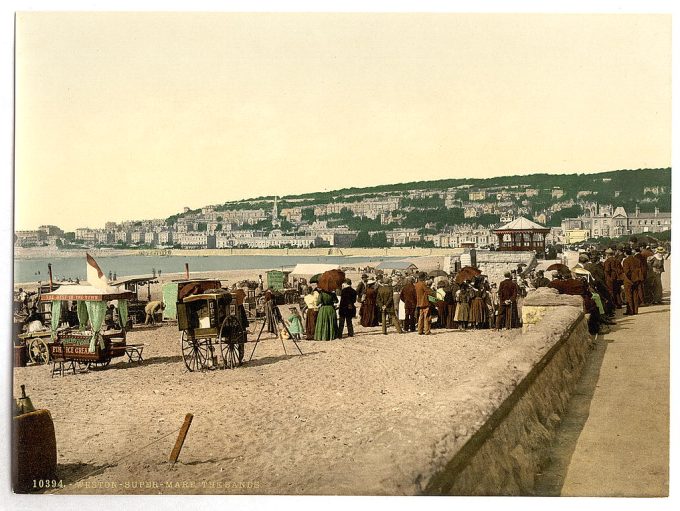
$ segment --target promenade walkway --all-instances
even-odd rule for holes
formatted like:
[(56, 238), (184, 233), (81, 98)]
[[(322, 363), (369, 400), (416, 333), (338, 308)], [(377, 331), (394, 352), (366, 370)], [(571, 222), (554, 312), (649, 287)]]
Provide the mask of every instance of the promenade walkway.
[[(599, 337), (560, 427), (551, 457), (551, 464), (537, 478), (536, 490), (538, 495), (636, 497), (664, 496), (668, 494), (670, 331), (670, 271), (664, 274), (665, 301), (663, 305), (643, 307), (637, 316), (622, 316), (619, 310), (617, 324), (610, 334)], [(670, 261), (665, 266), (670, 270)]]

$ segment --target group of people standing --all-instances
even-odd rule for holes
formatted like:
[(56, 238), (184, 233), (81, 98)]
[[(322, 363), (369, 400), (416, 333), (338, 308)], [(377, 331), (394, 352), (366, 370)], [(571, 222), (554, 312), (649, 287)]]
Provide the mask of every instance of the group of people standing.
[(665, 271), (664, 264), (666, 250), (662, 247), (651, 247), (645, 243), (638, 243), (634, 236), (627, 245), (621, 244), (606, 249), (602, 252), (592, 250), (580, 254), (576, 266), (568, 273), (556, 271), (553, 275), (553, 280), (549, 281), (541, 273), (533, 281), (533, 287), (553, 287), (563, 294), (579, 295), (584, 298), (584, 310), (590, 314), (589, 325), (591, 333), (607, 333), (610, 325), (615, 325), (615, 310), (625, 308), (624, 315), (636, 315), (640, 306), (661, 304), (663, 291), (661, 276)]
[(367, 328), (381, 326), (383, 334), (388, 334), (388, 328), (393, 327), (397, 333), (417, 332), (421, 335), (429, 335), (432, 328), (458, 329), (507, 328), (516, 328), (520, 326), (517, 304), (520, 289), (510, 275), (498, 288), (481, 275), (457, 284), (455, 275), (434, 279), (422, 273), (416, 277), (389, 278), (384, 276), (371, 279), (365, 273), (354, 289), (350, 279), (345, 279), (339, 294), (317, 289), (308, 288), (304, 298), (306, 309), (305, 338), (309, 340), (329, 340), (342, 338), (346, 328), (348, 337), (354, 336), (354, 321), (358, 313), (360, 325)]

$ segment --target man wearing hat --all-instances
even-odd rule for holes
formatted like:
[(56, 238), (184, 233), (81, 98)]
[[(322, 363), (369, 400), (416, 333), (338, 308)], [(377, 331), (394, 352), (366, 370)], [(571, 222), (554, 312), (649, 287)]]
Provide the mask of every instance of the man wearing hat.
[(579, 255), (578, 262), (575, 267), (584, 268), (584, 264), (589, 262), (590, 260), (589, 256), (587, 254), (583, 253)]
[(418, 282), (414, 286), (416, 291), (417, 301), (416, 303), (418, 312), (418, 335), (430, 335), (430, 305), (429, 296), (434, 296), (434, 293), (427, 284), (427, 274), (421, 273), (418, 278)]
[(651, 303), (657, 305), (662, 304), (662, 297), (663, 291), (661, 278), (661, 274), (665, 271), (664, 266), (664, 257), (666, 250), (662, 247), (657, 247), (653, 256), (649, 259), (650, 273), (653, 277), (651, 295), (652, 299)]
[(383, 278), (380, 283), (377, 293), (377, 298), (376, 302), (381, 315), (382, 333), (387, 336), (387, 324), (390, 320), (394, 325), (398, 333), (403, 333), (395, 310), (393, 286), (388, 278)]
[(621, 278), (622, 270), (621, 263), (616, 259), (614, 250), (610, 247), (605, 250), (606, 258), (604, 262), (604, 267), (605, 285), (606, 285), (613, 302), (614, 306), (618, 309), (622, 308), (621, 293)]
[(638, 311), (640, 296), (638, 290), (639, 285), (643, 280), (643, 275), (639, 259), (633, 254), (633, 250), (628, 246), (624, 251), (626, 256), (622, 262), (624, 286), (624, 291), (626, 299), (626, 310), (625, 315), (635, 315)]
[(539, 270), (538, 272), (537, 270), (537, 277), (533, 280), (532, 284), (535, 289), (537, 289), (541, 287), (547, 287), (551, 281), (544, 276), (544, 272), (543, 270)]
[(519, 293), (519, 289), (513, 277), (511, 272), (505, 272), (505, 279), (499, 284), (498, 293), (499, 307), (496, 325), (496, 329), (507, 328), (516, 328), (520, 326), (517, 308), (517, 300)]
[[(644, 244), (640, 243), (633, 248), (633, 255), (638, 260), (640, 269), (642, 274), (642, 279), (636, 289), (639, 299), (639, 306), (643, 306), (647, 304), (645, 299), (646, 295), (645, 290), (645, 282), (648, 276), (648, 271), (647, 258), (643, 252), (648, 252), (645, 248)], [(648, 255), (653, 255), (650, 251)]]
[(345, 279), (342, 285), (342, 289), (340, 295), (340, 300), (338, 310), (339, 321), (338, 338), (342, 338), (345, 322), (347, 325), (347, 331), (348, 337), (354, 337), (354, 331), (352, 322), (356, 315), (356, 308), (357, 292), (351, 286), (352, 283), (350, 279)]
[(413, 277), (408, 277), (400, 293), (400, 299), (404, 304), (405, 313), (404, 326), (404, 330), (408, 332), (415, 332), (416, 328), (416, 319), (417, 295)]

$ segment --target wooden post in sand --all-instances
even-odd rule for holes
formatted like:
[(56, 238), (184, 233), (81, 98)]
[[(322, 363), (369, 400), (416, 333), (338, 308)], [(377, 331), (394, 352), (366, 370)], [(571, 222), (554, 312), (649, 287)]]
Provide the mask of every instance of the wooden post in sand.
[(173, 449), (170, 455), (170, 462), (175, 463), (178, 458), (187, 434), (193, 418), (193, 414), (189, 413), (185, 416), (184, 422), (179, 432), (179, 434)]
[(187, 263), (185, 263), (185, 275), (187, 280), (189, 280), (189, 264)]

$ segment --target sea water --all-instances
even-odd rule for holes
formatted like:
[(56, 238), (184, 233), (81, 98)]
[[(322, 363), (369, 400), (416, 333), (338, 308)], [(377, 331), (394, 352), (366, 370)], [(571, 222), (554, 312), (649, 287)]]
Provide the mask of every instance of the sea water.
[[(296, 263), (315, 263), (336, 264), (352, 267), (370, 262), (376, 262), (395, 258), (383, 257), (312, 256), (142, 256), (116, 256), (98, 257), (97, 262), (107, 277), (109, 273), (116, 274), (117, 279), (134, 275), (151, 275), (154, 269), (157, 275), (160, 270), (163, 274), (178, 273), (184, 274), (185, 262), (189, 264), (190, 273), (199, 272), (251, 269), (284, 269), (293, 267)], [(14, 259), (14, 283), (24, 283), (41, 281), (45, 282), (49, 280), (48, 263), (52, 263), (52, 274), (55, 281), (86, 278), (86, 257)]]

